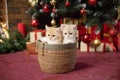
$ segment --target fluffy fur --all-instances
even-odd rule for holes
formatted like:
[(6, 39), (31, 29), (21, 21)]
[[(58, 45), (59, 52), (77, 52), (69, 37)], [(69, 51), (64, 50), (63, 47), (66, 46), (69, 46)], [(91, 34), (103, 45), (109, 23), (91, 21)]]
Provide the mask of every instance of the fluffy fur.
[(40, 40), (48, 43), (49, 44), (61, 44), (63, 41), (62, 30), (59, 28), (54, 27), (56, 26), (48, 27), (46, 24), (45, 28), (46, 26), (46, 37), (40, 37)]
[(61, 28), (63, 33), (63, 44), (71, 43), (75, 43), (76, 41), (77, 30), (77, 26), (73, 24), (61, 24)]

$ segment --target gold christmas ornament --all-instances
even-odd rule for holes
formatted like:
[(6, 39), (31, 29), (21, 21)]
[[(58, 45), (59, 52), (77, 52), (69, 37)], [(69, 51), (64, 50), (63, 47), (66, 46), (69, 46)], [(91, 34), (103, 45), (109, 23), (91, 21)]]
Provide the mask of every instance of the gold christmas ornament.
[(31, 5), (32, 2), (36, 2), (37, 4), (38, 0), (28, 0), (28, 1)]
[(94, 47), (96, 47), (100, 46), (101, 42), (98, 38), (94, 40), (93, 43)]
[(56, 2), (56, 0), (52, 0), (50, 1), (51, 5), (55, 6)]
[(51, 25), (55, 25), (56, 23), (55, 19), (53, 18), (51, 21)]
[(31, 6), (34, 7), (36, 3), (36, 1), (32, 1), (34, 2), (31, 2)]
[(0, 39), (0, 43), (3, 43), (3, 41), (4, 40)]
[(96, 39), (91, 42), (91, 46), (93, 47), (97, 47), (100, 46), (101, 42), (97, 37)]
[(31, 4), (34, 0), (29, 0), (27, 1)]

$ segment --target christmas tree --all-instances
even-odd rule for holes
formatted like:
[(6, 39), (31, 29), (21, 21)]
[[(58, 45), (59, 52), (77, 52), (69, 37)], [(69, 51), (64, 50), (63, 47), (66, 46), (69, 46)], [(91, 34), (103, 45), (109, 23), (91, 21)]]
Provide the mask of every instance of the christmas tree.
[(98, 29), (100, 30), (105, 22), (108, 23), (112, 24), (114, 21), (114, 19), (117, 19), (118, 13), (117, 7), (120, 5), (120, 1), (118, 0), (87, 0), (29, 0), (29, 2), (31, 6), (28, 11), (29, 14), (31, 15), (32, 19), (31, 25), (34, 27), (38, 27), (38, 29), (44, 29), (44, 26), (47, 25), (58, 25), (58, 27), (61, 23), (61, 20), (67, 17), (70, 18), (80, 19), (80, 23), (83, 24), (88, 27), (93, 25), (97, 24), (99, 28)]

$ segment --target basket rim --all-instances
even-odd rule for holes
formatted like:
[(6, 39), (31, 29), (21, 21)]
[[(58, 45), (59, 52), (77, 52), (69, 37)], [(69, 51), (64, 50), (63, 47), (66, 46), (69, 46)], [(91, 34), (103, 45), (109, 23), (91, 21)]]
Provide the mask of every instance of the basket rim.
[[(51, 44), (45, 43), (45, 45), (57, 46), (58, 45), (59, 46), (64, 45), (75, 44), (77, 43), (73, 43), (61, 44), (63, 43), (59, 44)], [(42, 42), (38, 40), (39, 41), (35, 41), (38, 43), (42, 43)]]
[(41, 41), (37, 41), (37, 45), (38, 49), (43, 49), (44, 47), (44, 50), (61, 50), (72, 49), (76, 49), (77, 47), (76, 48), (76, 43), (72, 43), (64, 44), (49, 44), (45, 43), (43, 46), (43, 43)]

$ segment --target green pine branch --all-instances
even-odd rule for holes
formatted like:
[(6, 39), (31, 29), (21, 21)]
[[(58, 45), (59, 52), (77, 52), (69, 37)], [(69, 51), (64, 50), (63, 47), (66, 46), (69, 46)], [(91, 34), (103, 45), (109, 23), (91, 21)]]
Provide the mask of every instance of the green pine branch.
[[(66, 4), (66, 0), (56, 0), (56, 4), (55, 6), (57, 10), (56, 15), (57, 13), (57, 18), (62, 18), (66, 17), (71, 18), (81, 18), (82, 16), (82, 14), (80, 14), (80, 10), (83, 8), (85, 8), (87, 20), (85, 24), (86, 25), (93, 25), (95, 23), (100, 26), (98, 29), (101, 29), (101, 24), (106, 23), (104, 22), (109, 22), (109, 23), (113, 21), (112, 19), (117, 19), (118, 12), (117, 11), (117, 6), (120, 5), (120, 0), (97, 0), (97, 4), (93, 6), (90, 5), (88, 1), (89, 0), (69, 0), (70, 4), (70, 6), (66, 7), (65, 2)], [(36, 4), (34, 8), (33, 6), (30, 10), (29, 8), (29, 13), (30, 13), (32, 17), (36, 17), (39, 21), (42, 17), (42, 19), (45, 18), (43, 19), (47, 18), (51, 18), (50, 14), (52, 11), (53, 6), (49, 3), (51, 1), (49, 0), (41, 0), (43, 1), (43, 5), (42, 4), (41, 6), (38, 2), (37, 7)], [(51, 11), (47, 13), (43, 12), (40, 12), (40, 9), (43, 9), (43, 6), (45, 4), (47, 3), (49, 6), (49, 10)], [(97, 20), (97, 22), (93, 22), (95, 21), (96, 18)], [(44, 23), (48, 23), (49, 22), (45, 22), (46, 20), (44, 22)], [(40, 0), (39, 1), (40, 3)]]
[(13, 34), (9, 32), (9, 38), (2, 38), (2, 37), (0, 38), (4, 41), (2, 42), (0, 42), (0, 53), (2, 54), (3, 53), (7, 53), (19, 51), (26, 49), (26, 41), (24, 37), (22, 36), (20, 32), (16, 31), (15, 30)]

